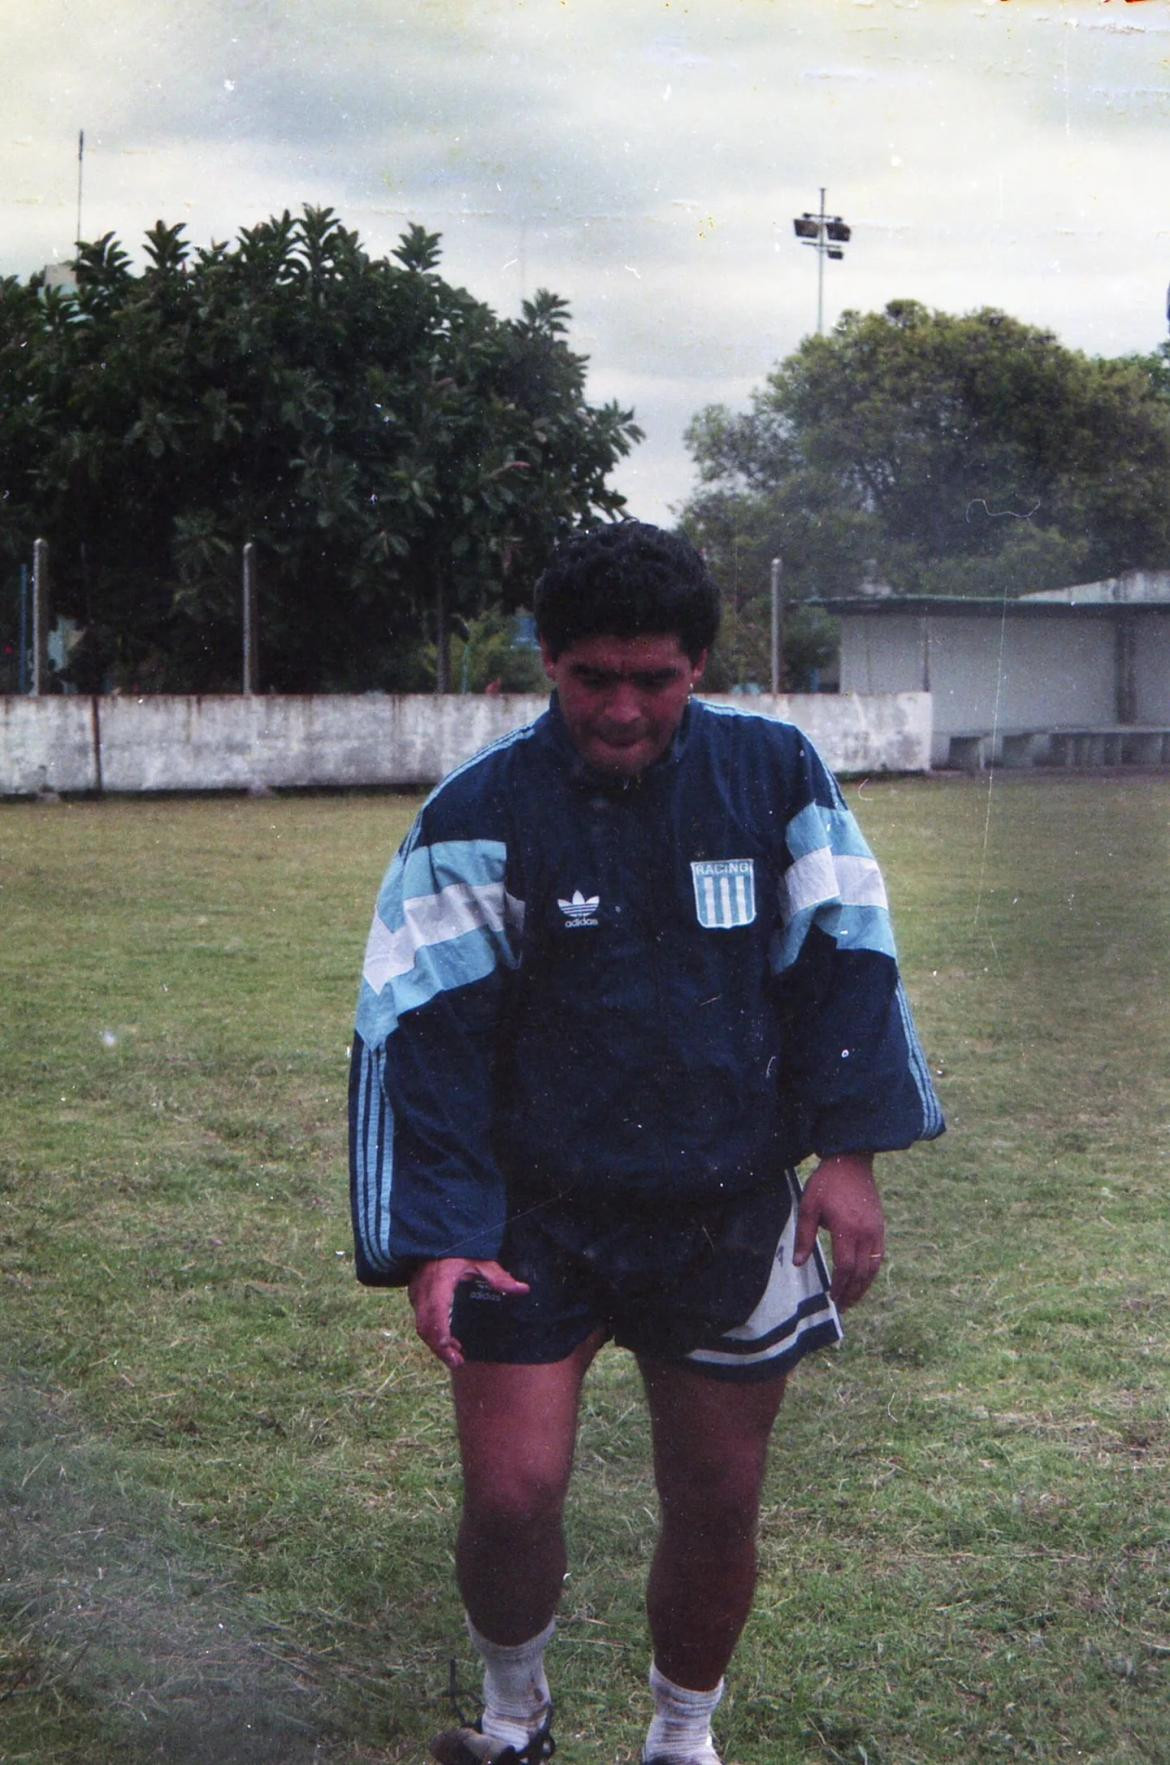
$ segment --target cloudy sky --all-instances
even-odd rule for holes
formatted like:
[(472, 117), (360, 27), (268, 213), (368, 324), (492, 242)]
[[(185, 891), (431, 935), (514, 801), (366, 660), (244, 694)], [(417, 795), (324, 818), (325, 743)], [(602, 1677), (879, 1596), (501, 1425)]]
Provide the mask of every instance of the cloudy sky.
[(635, 514), (667, 520), (694, 482), (681, 434), (692, 413), (711, 401), (737, 405), (816, 323), (816, 255), (795, 242), (791, 217), (826, 200), (854, 228), (844, 261), (825, 266), (825, 323), (847, 306), (868, 310), (903, 295), (955, 312), (994, 304), (1095, 354), (1150, 350), (1163, 340), (1170, 264), (1170, 0), (418, 0), (0, 0), (7, 79), (0, 133), (0, 273), (22, 276), (70, 255), (77, 224), (77, 131), (85, 129), (82, 235), (112, 231), (133, 251), (156, 218), (184, 222), (194, 242), (233, 238), (241, 226), (304, 202), (334, 207), (376, 256), (388, 252), (411, 219), (444, 235), (443, 272), (506, 314), (542, 285), (571, 301), (574, 345), (591, 357), (590, 395), (632, 404), (648, 437), (619, 476)]

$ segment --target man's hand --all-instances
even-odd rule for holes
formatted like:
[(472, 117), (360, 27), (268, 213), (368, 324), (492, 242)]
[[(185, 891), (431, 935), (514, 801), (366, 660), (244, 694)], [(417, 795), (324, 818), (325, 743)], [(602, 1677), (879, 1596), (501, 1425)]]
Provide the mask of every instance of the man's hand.
[(418, 1335), (444, 1365), (453, 1370), (463, 1364), (462, 1346), (451, 1334), (452, 1309), (457, 1287), (468, 1281), (481, 1280), (494, 1291), (503, 1294), (519, 1294), (529, 1291), (528, 1284), (515, 1279), (496, 1262), (461, 1258), (443, 1258), (422, 1263), (409, 1282), (408, 1291)]
[(883, 1261), (885, 1242), (884, 1214), (874, 1181), (870, 1156), (857, 1154), (823, 1159), (807, 1184), (799, 1210), (794, 1256), (795, 1266), (802, 1266), (812, 1253), (819, 1228), (830, 1232), (833, 1270), (830, 1293), (841, 1311), (858, 1302), (865, 1295)]

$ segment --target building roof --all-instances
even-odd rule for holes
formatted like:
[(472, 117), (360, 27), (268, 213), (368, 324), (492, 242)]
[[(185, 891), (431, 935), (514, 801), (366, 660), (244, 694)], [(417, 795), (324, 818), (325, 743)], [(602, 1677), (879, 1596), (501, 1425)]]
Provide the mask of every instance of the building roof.
[(1054, 613), (1107, 611), (1118, 606), (1170, 607), (1170, 570), (1152, 571), (1132, 570), (1113, 577), (1056, 589), (1036, 591), (1020, 596), (900, 595), (883, 584), (873, 583), (850, 596), (828, 597), (817, 602), (833, 614), (931, 613), (1003, 616), (1005, 608), (1014, 616), (1050, 616)]
[(1088, 583), (1057, 589), (1034, 592), (1023, 598), (1031, 600), (1085, 603), (1105, 602), (1135, 604), (1157, 604), (1170, 601), (1170, 571), (1147, 571), (1131, 570), (1120, 575)]
[(1093, 616), (1116, 618), (1119, 613), (1170, 614), (1170, 600), (1052, 599), (1039, 597), (855, 595), (817, 599), (812, 602), (836, 617), (849, 616), (884, 617), (918, 615), (1045, 619)]

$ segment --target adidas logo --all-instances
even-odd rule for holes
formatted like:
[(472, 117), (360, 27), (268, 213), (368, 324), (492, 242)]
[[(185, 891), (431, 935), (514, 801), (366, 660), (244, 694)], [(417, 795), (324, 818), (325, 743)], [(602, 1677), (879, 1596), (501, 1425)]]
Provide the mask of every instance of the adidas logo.
[(578, 888), (569, 900), (558, 898), (558, 905), (564, 917), (566, 929), (598, 925), (597, 913), (599, 905), (600, 896), (584, 897)]

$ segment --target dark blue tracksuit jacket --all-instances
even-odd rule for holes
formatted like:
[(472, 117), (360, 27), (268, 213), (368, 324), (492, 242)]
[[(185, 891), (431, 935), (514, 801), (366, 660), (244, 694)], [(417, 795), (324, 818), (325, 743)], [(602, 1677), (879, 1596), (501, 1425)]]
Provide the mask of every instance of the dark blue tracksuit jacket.
[(499, 1255), (510, 1189), (652, 1205), (718, 1198), (762, 1184), (808, 1155), (895, 1149), (942, 1132), (943, 1120), (899, 979), (883, 884), (876, 864), (832, 777), (798, 728), (763, 716), (691, 701), (668, 756), (624, 787), (591, 773), (573, 749), (555, 700), (548, 713), (452, 772), (425, 804), (383, 883), (367, 947), (354, 1042), (350, 1096), (351, 1192), (358, 1278), (374, 1286), (403, 1283), (421, 1258)]

